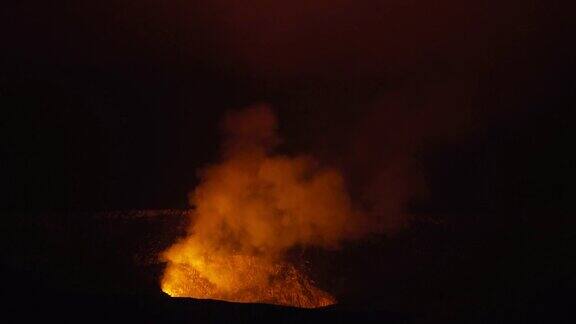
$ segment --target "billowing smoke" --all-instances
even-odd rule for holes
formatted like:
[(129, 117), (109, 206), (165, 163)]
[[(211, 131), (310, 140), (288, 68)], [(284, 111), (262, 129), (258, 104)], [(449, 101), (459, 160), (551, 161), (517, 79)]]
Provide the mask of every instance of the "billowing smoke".
[(222, 125), (228, 137), (225, 146), (223, 161), (204, 170), (201, 184), (191, 196), (191, 203), (195, 207), (194, 236), (203, 241), (211, 241), (220, 249), (225, 241), (232, 248), (252, 253), (258, 251), (278, 253), (296, 245), (334, 246), (339, 240), (352, 234), (354, 220), (360, 216), (354, 211), (345, 189), (342, 177), (337, 170), (321, 166), (313, 157), (304, 155), (292, 157), (272, 154), (278, 139), (276, 132), (277, 122), (271, 110), (265, 106), (257, 106), (238, 113), (229, 114)]
[[(192, 221), (188, 236), (163, 253), (168, 265), (163, 283), (163, 289), (173, 295), (248, 301), (269, 302), (302, 306), (315, 306), (327, 304), (329, 299), (308, 283), (307, 279), (283, 262), (283, 254), (293, 247), (300, 246), (336, 247), (341, 240), (353, 237), (359, 233), (361, 214), (353, 209), (351, 201), (345, 189), (343, 177), (336, 169), (322, 166), (311, 155), (287, 156), (274, 154), (273, 150), (279, 139), (276, 133), (277, 123), (275, 116), (267, 106), (259, 105), (240, 112), (230, 113), (222, 124), (226, 137), (221, 162), (204, 169), (201, 175), (201, 182), (191, 195)], [(270, 296), (262, 296), (265, 292), (276, 290), (283, 294), (290, 290), (289, 300), (274, 293)], [(312, 296), (312, 300), (305, 302), (294, 301), (307, 294)], [(198, 293), (198, 286), (209, 287)], [(287, 272), (293, 274), (278, 281)]]

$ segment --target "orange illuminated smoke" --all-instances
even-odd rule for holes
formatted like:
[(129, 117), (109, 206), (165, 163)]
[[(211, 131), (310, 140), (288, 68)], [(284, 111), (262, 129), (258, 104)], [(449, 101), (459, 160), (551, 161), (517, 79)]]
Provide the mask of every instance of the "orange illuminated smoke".
[(259, 106), (228, 115), (222, 126), (227, 136), (221, 162), (203, 170), (200, 184), (191, 195), (192, 210), (189, 214), (191, 224), (186, 236), (162, 253), (162, 259), (168, 263), (161, 281), (162, 290), (171, 296), (226, 300), (240, 302), (256, 302), (312, 308), (335, 304), (335, 300), (331, 295), (315, 287), (313, 282), (293, 265), (285, 260), (284, 255), (291, 247), (304, 246), (335, 247), (339, 241), (351, 232), (350, 223), (356, 216), (344, 187), (341, 174), (335, 169), (322, 167), (310, 156), (289, 157), (271, 154), (277, 141), (275, 116), (267, 106)]

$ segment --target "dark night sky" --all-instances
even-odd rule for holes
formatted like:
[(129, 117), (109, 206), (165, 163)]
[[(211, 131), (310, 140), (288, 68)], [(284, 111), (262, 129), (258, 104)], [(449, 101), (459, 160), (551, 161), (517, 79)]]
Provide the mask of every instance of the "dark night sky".
[[(88, 293), (107, 282), (132, 292), (138, 270), (119, 245), (102, 237), (100, 224), (82, 218), (94, 211), (188, 207), (187, 195), (197, 183), (197, 169), (218, 160), (221, 137), (218, 124), (225, 112), (263, 102), (271, 105), (278, 114), (282, 139), (280, 153), (311, 153), (326, 164), (342, 169), (355, 204), (374, 210), (386, 229), (397, 229), (407, 213), (441, 218), (441, 226), (406, 227), (406, 232), (348, 246), (333, 257), (332, 277), (349, 279), (337, 296), (343, 300), (371, 302), (380, 298), (410, 310), (432, 308), (440, 314), (457, 312), (446, 305), (481, 305), (473, 311), (498, 317), (502, 301), (511, 309), (518, 304), (529, 315), (540, 311), (539, 307), (564, 305), (555, 301), (575, 278), (561, 249), (570, 246), (574, 209), (573, 180), (574, 121), (571, 117), (576, 101), (573, 11), (561, 2), (538, 0), (481, 1), (425, 0), (356, 1), (168, 0), (53, 1), (5, 0), (0, 6), (0, 213), (10, 234), (0, 247), (25, 261), (12, 266), (12, 285), (6, 291), (28, 293), (21, 282), (41, 291), (31, 278), (56, 286), (75, 287), (75, 278), (82, 278)], [(49, 222), (35, 234), (24, 236), (37, 227), (15, 227), (27, 215), (33, 220), (49, 211), (70, 211), (76, 221), (61, 228)], [(125, 235), (141, 227), (126, 225), (109, 231), (135, 248), (143, 243)]]
[[(478, 210), (519, 207), (526, 203), (547, 206), (562, 198), (565, 175), (571, 165), (562, 155), (570, 149), (570, 120), (562, 116), (574, 106), (573, 55), (567, 29), (570, 18), (561, 5), (543, 1), (437, 1), (367, 1), (360, 5), (352, 1), (291, 2), (270, 4), (260, 1), (62, 1), (57, 4), (38, 1), (4, 1), (0, 15), (1, 44), (0, 89), (3, 210), (84, 210), (185, 207), (186, 193), (196, 184), (196, 169), (216, 159), (220, 137), (216, 124), (226, 110), (242, 108), (257, 102), (270, 102), (279, 114), (285, 152), (309, 151), (344, 170), (355, 192), (371, 186), (400, 187), (416, 171), (426, 180), (426, 208)], [(406, 160), (415, 161), (417, 166), (384, 179), (382, 184), (370, 184), (387, 165), (403, 164)]]

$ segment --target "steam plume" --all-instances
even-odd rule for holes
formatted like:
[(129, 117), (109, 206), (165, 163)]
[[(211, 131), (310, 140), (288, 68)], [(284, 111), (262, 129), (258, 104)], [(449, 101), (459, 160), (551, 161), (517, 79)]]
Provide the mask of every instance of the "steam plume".
[[(335, 247), (342, 239), (353, 237), (358, 227), (353, 225), (360, 216), (354, 209), (344, 187), (343, 176), (335, 169), (321, 166), (313, 157), (303, 155), (292, 157), (273, 154), (274, 146), (278, 143), (276, 118), (269, 107), (261, 105), (228, 115), (222, 125), (227, 138), (225, 142), (222, 162), (207, 168), (202, 172), (201, 183), (191, 195), (191, 204), (195, 207), (191, 215), (193, 220), (189, 235), (163, 254), (169, 264), (164, 279), (164, 288), (173, 292), (181, 288), (186, 280), (191, 280), (189, 270), (182, 272), (181, 265), (194, 268), (194, 276), (203, 277), (207, 286), (217, 286), (209, 289), (220, 291), (215, 295), (202, 293), (200, 297), (207, 297), (245, 301), (264, 301), (257, 291), (270, 291), (274, 286), (271, 282), (286, 251), (295, 246)], [(302, 286), (322, 297), (301, 277), (297, 286), (287, 280), (280, 280), (282, 289), (293, 289), (295, 295), (302, 295)], [(251, 277), (246, 279), (242, 267), (250, 266)], [(278, 296), (268, 296), (273, 302), (295, 304), (276, 300)], [(242, 260), (234, 261), (239, 255)], [(246, 291), (252, 291), (247, 298)]]

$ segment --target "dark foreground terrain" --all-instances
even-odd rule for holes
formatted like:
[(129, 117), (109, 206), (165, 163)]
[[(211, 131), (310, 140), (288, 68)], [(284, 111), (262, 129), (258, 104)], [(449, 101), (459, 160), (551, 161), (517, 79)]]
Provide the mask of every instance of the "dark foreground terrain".
[(197, 300), (185, 298), (170, 298), (166, 296), (92, 295), (40, 295), (33, 296), (19, 296), (25, 300), (20, 300), (4, 309), (9, 313), (10, 322), (55, 320), (61, 322), (81, 323), (86, 322), (130, 322), (151, 323), (174, 322), (209, 323), (343, 323), (359, 321), (363, 323), (368, 322), (378, 323), (382, 322), (391, 323), (413, 323), (407, 316), (383, 311), (359, 311), (336, 307), (312, 310), (300, 309), (261, 304), (244, 304), (205, 300)]
[(532, 234), (528, 231), (513, 231), (514, 224), (485, 226), (481, 216), (467, 217), (470, 223), (448, 221), (450, 216), (421, 218), (421, 222), (395, 238), (375, 237), (332, 252), (305, 250), (295, 253), (296, 260), (305, 260), (311, 276), (321, 288), (333, 294), (340, 301), (336, 306), (312, 310), (257, 304), (244, 304), (169, 297), (160, 291), (158, 284), (164, 266), (156, 256), (186, 230), (187, 220), (182, 210), (101, 213), (61, 213), (11, 216), (12, 221), (4, 226), (2, 302), (0, 322), (138, 322), (151, 323), (174, 322), (217, 323), (253, 322), (272, 323), (366, 323), (570, 323), (573, 318), (567, 310), (570, 299), (569, 275), (563, 279), (555, 274), (568, 271), (554, 266), (552, 255), (547, 259), (548, 251), (553, 245), (542, 240), (533, 245), (524, 238)]
[(5, 264), (2, 317), (10, 322), (31, 322), (53, 320), (60, 322), (141, 322), (148, 323), (171, 322), (194, 322), (198, 323), (267, 322), (297, 323), (308, 322), (346, 322), (359, 320), (364, 322), (385, 320), (392, 323), (406, 323), (409, 318), (404, 315), (376, 309), (360, 310), (339, 306), (310, 310), (262, 304), (244, 304), (186, 298), (171, 298), (159, 290), (158, 280), (164, 265), (155, 257), (174, 240), (176, 234), (183, 233), (187, 221), (183, 211), (173, 210), (158, 211), (138, 211), (111, 213), (87, 213), (81, 217), (82, 222), (78, 222), (78, 215), (68, 214), (24, 215), (13, 227), (10, 236), (17, 245), (8, 247), (9, 253)]

